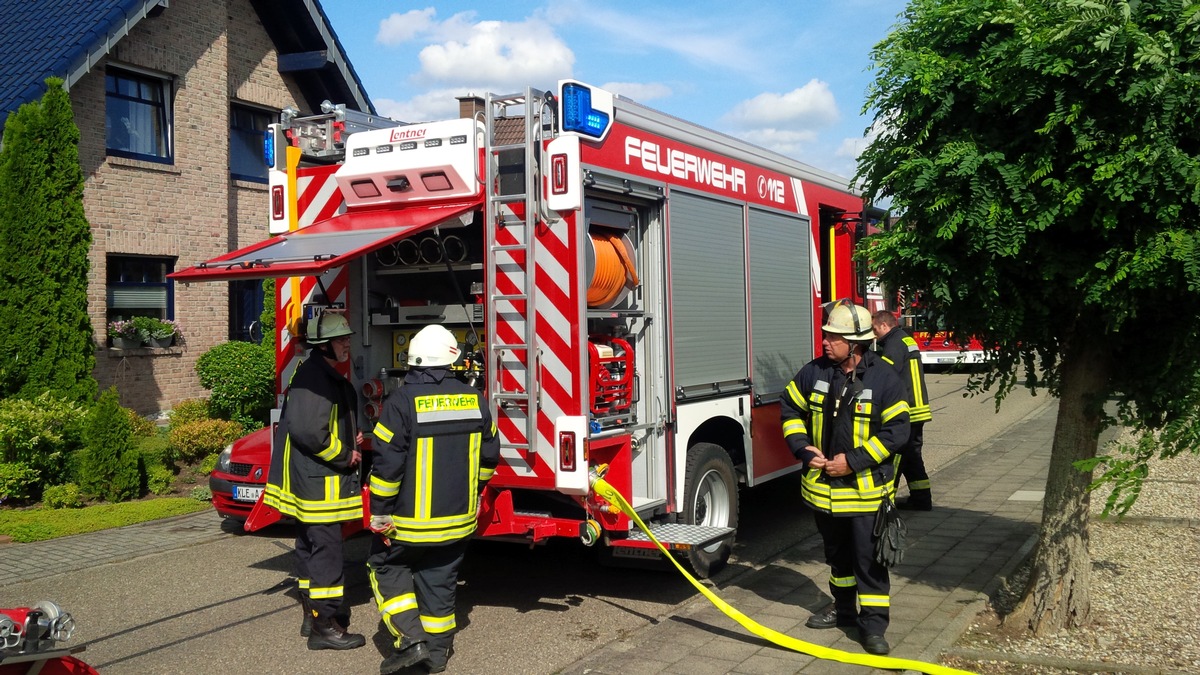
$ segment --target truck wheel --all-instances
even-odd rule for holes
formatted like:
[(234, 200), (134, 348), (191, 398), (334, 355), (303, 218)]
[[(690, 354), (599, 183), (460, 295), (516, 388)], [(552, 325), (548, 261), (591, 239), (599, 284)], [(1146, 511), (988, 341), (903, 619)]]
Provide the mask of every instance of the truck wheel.
[[(714, 444), (700, 443), (689, 449), (688, 454), (683, 519), (687, 524), (717, 527), (736, 527), (738, 515), (738, 488), (731, 459), (724, 449)], [(732, 539), (727, 539), (720, 543), (704, 548), (693, 548), (688, 551), (686, 559), (696, 576), (707, 579), (725, 566), (732, 551)]]

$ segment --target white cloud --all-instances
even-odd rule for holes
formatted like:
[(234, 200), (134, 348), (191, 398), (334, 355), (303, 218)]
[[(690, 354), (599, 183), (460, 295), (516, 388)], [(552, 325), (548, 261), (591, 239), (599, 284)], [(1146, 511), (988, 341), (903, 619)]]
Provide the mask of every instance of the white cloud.
[(818, 137), (816, 131), (794, 130), (771, 128), (760, 128), (745, 131), (736, 135), (749, 142), (785, 155), (796, 157), (802, 157), (802, 152), (806, 145), (814, 143)]
[(650, 100), (666, 98), (672, 95), (673, 91), (669, 86), (661, 83), (610, 82), (598, 86), (603, 89), (643, 103)]
[(738, 104), (725, 116), (725, 121), (732, 125), (743, 128), (783, 127), (788, 129), (813, 130), (831, 126), (837, 122), (839, 115), (835, 98), (827, 83), (813, 78), (802, 87), (783, 94), (766, 92)]
[(421, 10), (411, 10), (402, 14), (394, 13), (381, 21), (376, 37), (376, 42), (386, 45), (393, 46), (409, 41), (418, 35), (427, 31), (433, 26), (433, 18), (436, 14), (436, 10), (432, 7)]
[(393, 120), (413, 123), (457, 118), (459, 114), (459, 104), (456, 97), (472, 93), (466, 89), (439, 89), (424, 92), (406, 101), (398, 101), (390, 99), (373, 99), (378, 113)]
[(561, 78), (570, 76), (575, 60), (574, 54), (546, 23), (535, 19), (518, 22), (482, 21), (474, 24), (468, 31), (459, 31), (462, 15), (457, 15), (438, 28), (444, 34), (455, 33), (458, 37), (424, 47), (418, 54), (422, 69), (416, 79), (423, 82), (434, 82), (446, 85), (463, 85), (500, 91), (524, 86), (528, 83), (548, 87)]

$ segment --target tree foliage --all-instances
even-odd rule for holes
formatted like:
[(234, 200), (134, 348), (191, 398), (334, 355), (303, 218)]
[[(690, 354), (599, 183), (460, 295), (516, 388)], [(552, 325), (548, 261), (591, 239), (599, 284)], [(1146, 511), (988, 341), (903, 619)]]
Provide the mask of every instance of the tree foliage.
[(1104, 479), (1119, 481), (1111, 507), (1128, 507), (1120, 491), (1137, 491), (1147, 448), (1121, 459), (1095, 457), (1099, 431), (1117, 421), (1167, 441), (1159, 449), (1165, 456), (1196, 446), (1200, 389), (1200, 252), (1197, 241), (1200, 183), (1200, 4), (1176, 0), (912, 0), (893, 32), (874, 49), (875, 75), (866, 106), (874, 111), (877, 134), (860, 159), (859, 171), (868, 199), (890, 198), (899, 220), (871, 241), (866, 252), (889, 287), (919, 290), (955, 333), (976, 335), (997, 351), (992, 370), (973, 384), (978, 388), (996, 387), (1000, 398), (1023, 378), (1031, 389), (1045, 388), (1061, 398), (1041, 542), (1054, 542), (1054, 528), (1069, 529), (1074, 518), (1086, 521), (1086, 497), (1092, 470), (1108, 461)]
[(119, 404), (119, 396), (114, 386), (102, 393), (90, 413), (83, 430), (83, 456), (78, 468), (78, 483), (86, 493), (115, 503), (139, 496), (141, 481), (139, 454), (132, 448), (133, 426), (126, 411)]
[(23, 105), (6, 119), (0, 160), (0, 258), (0, 364), (0, 396), (18, 396), (29, 399), (47, 390), (79, 403), (91, 403), (98, 388), (92, 374), (95, 363), (93, 333), (87, 310), (88, 254), (92, 241), (90, 226), (85, 217), (82, 200), (84, 181), (78, 150), (80, 134), (74, 122), (70, 101), (58, 78), (47, 79), (47, 92), (41, 100)]

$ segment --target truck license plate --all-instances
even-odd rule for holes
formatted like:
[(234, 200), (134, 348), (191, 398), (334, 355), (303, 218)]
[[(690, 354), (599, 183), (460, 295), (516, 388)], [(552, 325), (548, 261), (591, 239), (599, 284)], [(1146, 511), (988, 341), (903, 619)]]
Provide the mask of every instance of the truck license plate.
[(233, 498), (235, 501), (248, 502), (256, 502), (265, 488), (257, 486), (243, 486), (235, 485), (233, 488)]

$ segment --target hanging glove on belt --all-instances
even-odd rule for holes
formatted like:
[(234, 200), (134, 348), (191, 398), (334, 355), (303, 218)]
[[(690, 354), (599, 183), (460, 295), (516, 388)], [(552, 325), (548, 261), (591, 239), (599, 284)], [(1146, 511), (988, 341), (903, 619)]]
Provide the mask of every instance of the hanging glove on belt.
[(876, 538), (875, 555), (875, 561), (887, 568), (894, 567), (902, 562), (904, 549), (906, 544), (907, 527), (894, 504), (889, 496), (885, 496), (882, 501), (875, 517), (873, 533)]

